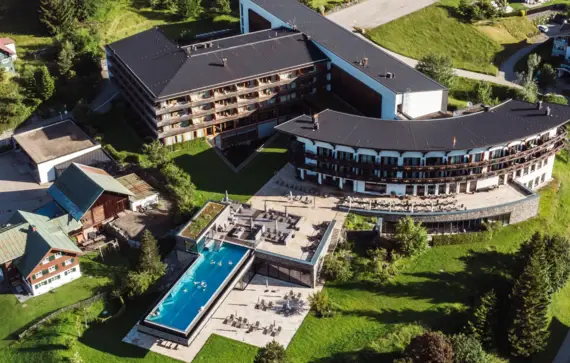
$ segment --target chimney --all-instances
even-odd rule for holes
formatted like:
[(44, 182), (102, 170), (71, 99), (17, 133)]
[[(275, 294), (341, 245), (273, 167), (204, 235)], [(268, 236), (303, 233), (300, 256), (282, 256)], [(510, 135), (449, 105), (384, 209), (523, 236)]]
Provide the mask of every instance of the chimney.
[(546, 116), (550, 116), (551, 112), (551, 110), (549, 106), (547, 106), (546, 109), (545, 114)]
[(226, 67), (227, 65), (227, 58), (222, 58), (223, 67)]
[(364, 57), (362, 61), (362, 65), (365, 67), (369, 66), (368, 65), (368, 63), (369, 61), (367, 57)]
[(540, 100), (538, 101), (537, 102), (537, 110), (541, 110), (542, 108), (542, 101)]
[(386, 78), (389, 79), (395, 78), (395, 74), (391, 72), (387, 72), (386, 74)]
[(31, 225), (30, 227), (32, 231), (33, 232), (37, 232), (37, 227), (35, 225)]
[(314, 114), (313, 117), (313, 130), (319, 130), (319, 127), (318, 114)]

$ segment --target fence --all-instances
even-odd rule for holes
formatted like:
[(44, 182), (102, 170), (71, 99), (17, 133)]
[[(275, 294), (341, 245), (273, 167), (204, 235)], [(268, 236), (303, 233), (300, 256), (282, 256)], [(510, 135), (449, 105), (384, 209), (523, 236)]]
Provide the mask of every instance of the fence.
[(69, 305), (57, 310), (45, 317), (41, 319), (37, 322), (23, 331), (22, 333), (18, 334), (18, 339), (21, 339), (28, 335), (47, 322), (59, 315), (65, 312), (84, 306), (89, 305), (93, 303), (106, 297), (107, 293), (101, 293), (89, 298), (81, 301), (74, 304)]

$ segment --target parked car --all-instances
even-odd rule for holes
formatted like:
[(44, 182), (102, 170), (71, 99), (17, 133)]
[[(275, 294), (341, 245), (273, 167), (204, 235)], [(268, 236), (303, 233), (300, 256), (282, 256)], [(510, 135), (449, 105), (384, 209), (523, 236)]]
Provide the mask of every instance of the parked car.
[(549, 28), (545, 25), (538, 25), (538, 30), (544, 33), (547, 33), (549, 30)]

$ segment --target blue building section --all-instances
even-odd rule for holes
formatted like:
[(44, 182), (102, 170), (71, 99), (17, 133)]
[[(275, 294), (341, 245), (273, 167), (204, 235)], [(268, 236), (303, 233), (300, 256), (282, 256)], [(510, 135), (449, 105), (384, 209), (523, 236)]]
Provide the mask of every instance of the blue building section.
[(68, 198), (64, 194), (55, 184), (50, 187), (48, 191), (52, 198), (68, 212), (75, 220), (79, 221), (86, 211), (83, 211), (77, 206)]

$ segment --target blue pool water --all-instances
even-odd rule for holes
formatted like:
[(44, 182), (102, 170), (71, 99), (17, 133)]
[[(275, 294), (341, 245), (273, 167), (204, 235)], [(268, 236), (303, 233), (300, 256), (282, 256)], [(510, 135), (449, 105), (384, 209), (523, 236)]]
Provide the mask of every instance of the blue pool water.
[(158, 324), (181, 331), (186, 331), (200, 312), (200, 307), (205, 307), (214, 294), (239, 263), (249, 249), (228, 243), (224, 243), (220, 249), (215, 251), (212, 243), (209, 248), (205, 248), (199, 257), (176, 283), (165, 297), (152, 311), (147, 317), (147, 321)]

